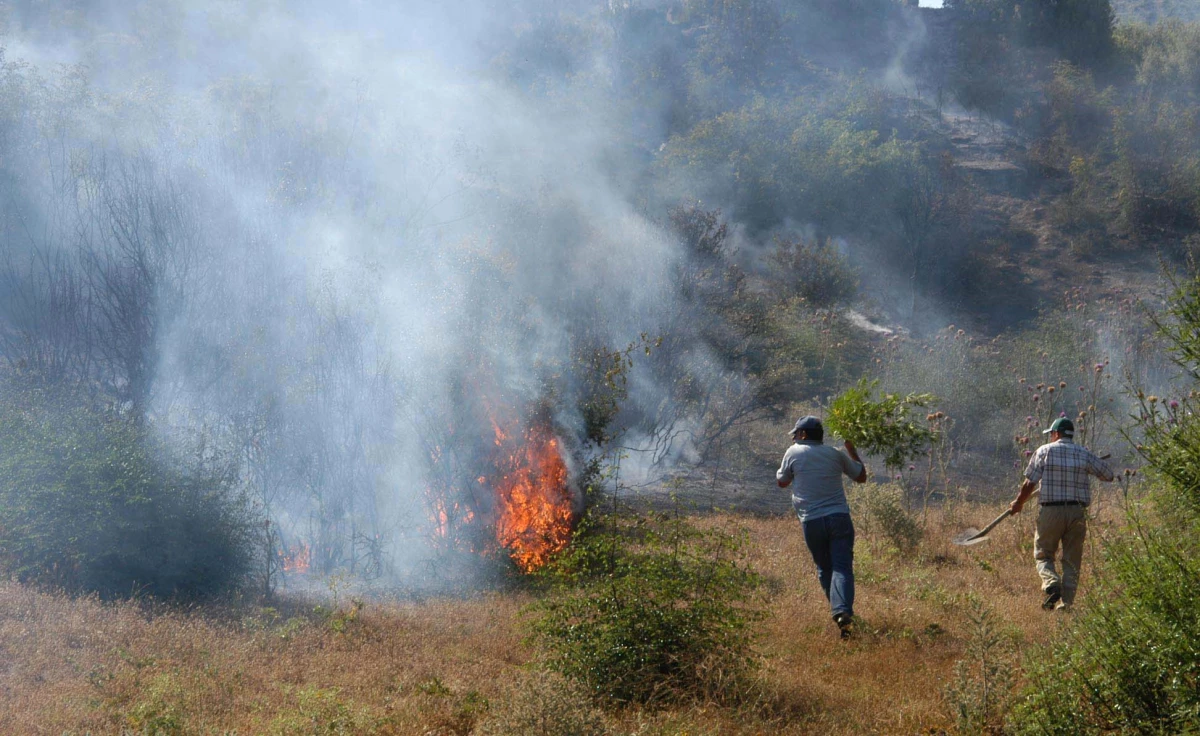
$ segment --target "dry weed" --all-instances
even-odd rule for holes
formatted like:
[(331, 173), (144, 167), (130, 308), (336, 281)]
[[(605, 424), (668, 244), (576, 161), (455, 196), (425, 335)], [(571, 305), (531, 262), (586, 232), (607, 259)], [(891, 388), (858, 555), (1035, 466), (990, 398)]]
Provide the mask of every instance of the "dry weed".
[[(0, 583), (0, 734), (118, 734), (123, 732), (279, 734), (286, 733), (440, 734), (503, 733), (530, 718), (541, 718), (564, 733), (594, 733), (588, 710), (570, 690), (525, 673), (533, 654), (526, 646), (520, 612), (530, 597), (511, 593), (417, 603), (368, 603), (361, 610), (315, 613), (313, 604), (299, 601), (269, 609), (242, 607), (154, 610), (137, 603), (114, 604), (41, 592), (13, 583)], [(949, 522), (933, 511), (923, 539), (914, 552), (902, 555), (885, 539), (863, 534), (857, 547), (859, 631), (856, 640), (839, 641), (795, 517), (707, 516), (700, 524), (740, 524), (748, 529), (751, 564), (770, 580), (769, 617), (761, 623), (767, 666), (759, 677), (758, 695), (736, 709), (715, 702), (657, 711), (630, 709), (606, 714), (610, 730), (622, 733), (910, 733), (953, 727), (953, 715), (943, 695), (971, 636), (968, 597), (984, 600), (1016, 646), (1047, 641), (1058, 620), (1040, 610), (1027, 519), (1006, 522), (986, 544), (962, 549), (949, 543), (961, 523), (977, 524), (995, 515), (992, 507), (964, 507)], [(1080, 602), (1086, 602), (1089, 569), (1085, 568)]]

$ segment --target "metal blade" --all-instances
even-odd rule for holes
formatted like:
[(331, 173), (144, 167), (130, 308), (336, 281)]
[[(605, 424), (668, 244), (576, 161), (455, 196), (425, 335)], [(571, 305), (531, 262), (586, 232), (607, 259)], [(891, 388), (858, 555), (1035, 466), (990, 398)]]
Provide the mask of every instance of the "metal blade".
[(961, 533), (953, 539), (953, 543), (962, 546), (972, 545), (987, 539), (987, 534), (1011, 514), (1011, 511), (1005, 510), (991, 522), (982, 530), (970, 528)]
[(962, 546), (968, 546), (987, 540), (986, 535), (981, 533), (977, 528), (968, 528), (962, 532), (953, 539), (954, 544)]

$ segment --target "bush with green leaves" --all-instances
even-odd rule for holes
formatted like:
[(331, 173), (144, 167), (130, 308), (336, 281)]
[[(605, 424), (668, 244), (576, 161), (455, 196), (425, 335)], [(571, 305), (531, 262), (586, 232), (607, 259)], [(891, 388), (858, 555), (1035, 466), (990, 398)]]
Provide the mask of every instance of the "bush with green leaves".
[[(1105, 565), (1083, 612), (1066, 634), (1033, 657), (1024, 701), (1014, 712), (1010, 725), (1016, 733), (1060, 734), (1141, 733), (1181, 733), (1194, 731), (1200, 718), (1200, 514), (1195, 483), (1200, 474), (1200, 420), (1188, 404), (1168, 401), (1141, 394), (1142, 412), (1139, 423), (1145, 439), (1138, 447), (1152, 472), (1162, 483), (1143, 510), (1133, 509), (1125, 536), (1105, 546)], [(1178, 285), (1158, 326), (1177, 365), (1194, 380), (1200, 381), (1200, 279), (1193, 275)]]
[(921, 541), (923, 530), (919, 522), (905, 510), (903, 489), (895, 485), (873, 483), (852, 488), (849, 500), (854, 509), (856, 518), (864, 522), (864, 531), (868, 533), (876, 532), (881, 535), (898, 550), (905, 553), (913, 551)]
[(770, 263), (775, 269), (773, 276), (810, 304), (817, 307), (834, 307), (852, 303), (857, 294), (859, 285), (857, 272), (844, 254), (839, 251), (832, 239), (811, 240), (802, 238), (777, 238), (775, 251), (770, 258)]
[(9, 385), (0, 394), (0, 566), (19, 579), (76, 592), (95, 592), (106, 598), (146, 594), (165, 598), (198, 599), (239, 586), (251, 563), (251, 522), (246, 509), (231, 492), (227, 478), (209, 469), (183, 469), (147, 429), (114, 412), (92, 407), (78, 396), (61, 396), (45, 390)]
[(877, 400), (872, 397), (879, 382), (862, 379), (855, 386), (848, 389), (834, 399), (828, 410), (825, 424), (832, 432), (853, 443), (863, 452), (883, 457), (885, 465), (890, 468), (899, 468), (907, 461), (925, 455), (934, 439), (934, 431), (913, 417), (913, 410), (926, 407), (934, 402), (935, 397), (929, 393), (903, 395), (882, 392)]
[(683, 518), (659, 514), (599, 513), (594, 509), (582, 526), (571, 548), (543, 574), (555, 590), (532, 607), (534, 640), (543, 648), (547, 667), (583, 684), (593, 697), (620, 702), (658, 703), (697, 700), (733, 701), (742, 694), (756, 663), (754, 624), (763, 616), (758, 593), (761, 579), (743, 562), (743, 535), (712, 529), (698, 529)]
[(1035, 734), (1183, 733), (1200, 723), (1200, 559), (1196, 542), (1200, 524), (1186, 528), (1142, 528), (1129, 540), (1109, 546), (1107, 553), (1107, 572), (1088, 595), (1088, 607), (1067, 634), (1031, 657), (1027, 667), (1030, 684), (1010, 723), (1014, 732)]
[[(1194, 388), (1176, 397), (1147, 395), (1143, 392), (1138, 392), (1140, 428), (1145, 440), (1136, 446), (1146, 462), (1170, 482), (1182, 501), (1200, 515), (1200, 421), (1196, 418), (1200, 407), (1200, 393)], [(1155, 319), (1156, 327), (1166, 342), (1172, 359), (1190, 378), (1195, 386), (1200, 386), (1200, 274), (1194, 274), (1177, 282), (1163, 315)]]

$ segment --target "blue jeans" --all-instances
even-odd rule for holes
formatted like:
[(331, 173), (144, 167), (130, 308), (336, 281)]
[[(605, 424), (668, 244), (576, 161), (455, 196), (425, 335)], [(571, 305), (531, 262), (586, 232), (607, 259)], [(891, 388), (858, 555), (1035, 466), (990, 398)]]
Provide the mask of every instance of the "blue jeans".
[(806, 521), (802, 524), (805, 541), (816, 565), (821, 586), (835, 616), (840, 613), (853, 614), (854, 591), (853, 552), (855, 533), (849, 514), (838, 513)]

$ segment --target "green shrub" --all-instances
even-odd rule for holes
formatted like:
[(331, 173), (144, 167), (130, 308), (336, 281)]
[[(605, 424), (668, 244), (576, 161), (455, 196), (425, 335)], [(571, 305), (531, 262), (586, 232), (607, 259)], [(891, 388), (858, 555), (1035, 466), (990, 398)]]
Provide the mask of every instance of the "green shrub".
[(920, 542), (923, 534), (921, 526), (904, 508), (903, 493), (899, 487), (891, 484), (872, 484), (852, 488), (851, 502), (855, 507), (856, 517), (866, 521), (866, 531), (879, 533), (901, 552), (912, 552)]
[[(1188, 403), (1163, 406), (1158, 398), (1139, 393), (1142, 410), (1139, 423), (1146, 439), (1138, 448), (1155, 474), (1166, 482), (1152, 497), (1161, 511), (1154, 517), (1131, 516), (1127, 537), (1110, 542), (1104, 550), (1107, 563), (1085, 610), (1070, 631), (1032, 658), (1025, 701), (1014, 711), (1010, 726), (1018, 733), (1061, 734), (1098, 733), (1193, 733), (1200, 722), (1200, 519), (1195, 482), (1200, 475), (1200, 421)], [(1179, 285), (1158, 328), (1178, 366), (1194, 379), (1200, 379), (1200, 279), (1193, 277)]]
[(829, 239), (820, 240), (792, 239), (776, 239), (776, 251), (772, 255), (770, 261), (775, 270), (773, 277), (815, 307), (834, 307), (852, 302), (857, 294), (858, 286), (857, 273), (846, 257), (839, 252), (835, 244)]
[(700, 699), (730, 700), (737, 697), (755, 663), (753, 623), (762, 617), (756, 593), (760, 580), (742, 561), (743, 537), (716, 530), (698, 530), (682, 519), (656, 514), (640, 516), (594, 513), (586, 522), (571, 549), (544, 574), (557, 585), (555, 593), (532, 606), (534, 639), (545, 648), (548, 668), (583, 684), (592, 695), (621, 702), (655, 702)]
[(243, 506), (232, 497), (225, 478), (211, 472), (180, 469), (147, 430), (114, 413), (88, 407), (81, 397), (54, 395), (47, 391), (8, 386), (0, 396), (0, 563), (17, 578), (78, 592), (95, 592), (107, 598), (141, 594), (186, 599), (205, 597), (239, 584), (250, 563), (249, 522)]
[(1108, 551), (1109, 577), (1101, 580), (1089, 598), (1090, 604), (1067, 635), (1032, 656), (1029, 671), (1030, 684), (1009, 725), (1018, 733), (1056, 734), (1121, 733), (1183, 733), (1200, 722), (1200, 563), (1194, 541), (1199, 528), (1166, 530), (1140, 529), (1139, 537), (1111, 546)]

